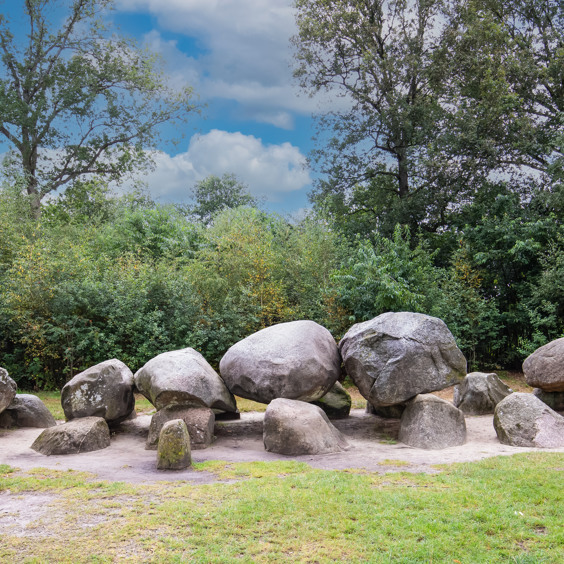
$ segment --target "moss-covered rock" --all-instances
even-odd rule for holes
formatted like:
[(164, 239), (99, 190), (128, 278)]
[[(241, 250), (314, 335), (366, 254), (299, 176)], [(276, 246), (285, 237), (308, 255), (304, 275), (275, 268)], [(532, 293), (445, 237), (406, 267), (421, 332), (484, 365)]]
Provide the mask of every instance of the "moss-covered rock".
[(184, 421), (180, 419), (175, 419), (165, 423), (162, 428), (159, 437), (157, 453), (157, 468), (163, 470), (179, 470), (187, 468), (191, 465), (191, 459), (190, 436), (186, 425)]

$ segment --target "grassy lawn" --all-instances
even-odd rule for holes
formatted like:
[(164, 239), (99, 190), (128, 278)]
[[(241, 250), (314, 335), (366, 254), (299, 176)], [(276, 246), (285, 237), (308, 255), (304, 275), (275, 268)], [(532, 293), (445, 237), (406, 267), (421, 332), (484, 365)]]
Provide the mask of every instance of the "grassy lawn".
[(291, 562), (496, 563), (552, 563), (564, 561), (564, 492), (564, 453), (528, 453), (445, 467), (439, 475), (379, 474), (315, 470), (304, 464), (293, 462), (229, 464), (214, 461), (197, 465), (197, 469), (212, 471), (231, 482), (194, 486), (182, 482), (136, 485), (96, 481), (86, 474), (38, 469), (25, 473), (0, 465), (0, 499), (18, 498), (23, 506), (39, 495), (44, 496), (41, 515), (25, 527), (1, 526), (0, 553), (1, 562), (253, 562)]

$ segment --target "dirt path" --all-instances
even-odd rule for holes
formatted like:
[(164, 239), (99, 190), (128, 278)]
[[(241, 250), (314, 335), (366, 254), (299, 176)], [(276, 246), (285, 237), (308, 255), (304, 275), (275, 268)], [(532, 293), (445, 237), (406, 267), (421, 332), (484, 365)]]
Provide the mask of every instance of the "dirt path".
[[(346, 436), (351, 446), (350, 450), (337, 454), (289, 457), (265, 452), (262, 441), (262, 427), (263, 413), (244, 413), (239, 421), (221, 422), (216, 423), (216, 441), (209, 449), (192, 451), (193, 461), (221, 460), (231, 462), (267, 461), (292, 459), (305, 462), (316, 468), (325, 469), (342, 469), (355, 468), (378, 472), (387, 472), (397, 470), (416, 472), (435, 472), (434, 465), (458, 462), (470, 462), (493, 456), (540, 450), (507, 446), (499, 443), (492, 424), (493, 415), (466, 417), (468, 435), (466, 444), (441, 450), (425, 450), (413, 448), (396, 441), (400, 422), (366, 414), (363, 410), (353, 410), (349, 419), (333, 422)], [(65, 470), (70, 469), (90, 472), (102, 479), (140, 483), (167, 480), (185, 480), (195, 483), (207, 483), (215, 480), (214, 474), (189, 469), (177, 472), (156, 470), (156, 451), (146, 451), (144, 447), (150, 421), (150, 415), (142, 415), (123, 424), (113, 433), (111, 447), (90, 453), (60, 456), (43, 456), (29, 447), (42, 430), (34, 429), (0, 430), (0, 462), (24, 470), (36, 467)], [(562, 448), (552, 452), (564, 452)]]

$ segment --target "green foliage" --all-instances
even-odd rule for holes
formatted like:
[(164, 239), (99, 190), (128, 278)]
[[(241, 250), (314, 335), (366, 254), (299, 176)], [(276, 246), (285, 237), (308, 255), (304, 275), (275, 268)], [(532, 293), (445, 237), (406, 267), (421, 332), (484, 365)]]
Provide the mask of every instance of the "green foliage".
[(179, 92), (169, 88), (153, 55), (106, 29), (103, 19), (104, 11), (112, 7), (112, 0), (74, 0), (63, 5), (64, 13), (53, 15), (58, 3), (53, 0), (21, 2), (22, 21), (27, 25), (27, 37), (15, 37), (6, 16), (0, 15), (0, 134), (11, 149), (6, 165), (9, 177), (19, 176), (30, 199), (31, 211), (37, 218), (41, 210), (40, 202), (48, 194), (82, 177), (97, 174), (109, 180), (117, 180), (147, 164), (150, 159), (146, 149), (154, 147), (160, 124), (183, 118), (193, 110), (190, 88)]
[(420, 243), (413, 250), (410, 245), (411, 240), (408, 228), (396, 226), (392, 240), (375, 233), (375, 244), (365, 241), (360, 241), (353, 255), (345, 261), (345, 265), (333, 277), (337, 284), (337, 291), (342, 304), (351, 314), (350, 322), (365, 321), (385, 312), (396, 311), (430, 312), (437, 297), (438, 270), (432, 266), (432, 257)]
[(255, 207), (258, 205), (258, 200), (249, 193), (246, 185), (238, 181), (235, 175), (226, 173), (221, 178), (213, 175), (209, 176), (195, 185), (192, 190), (192, 196), (196, 203), (186, 208), (186, 212), (205, 224), (210, 224), (215, 215), (227, 209), (231, 209), (242, 206)]

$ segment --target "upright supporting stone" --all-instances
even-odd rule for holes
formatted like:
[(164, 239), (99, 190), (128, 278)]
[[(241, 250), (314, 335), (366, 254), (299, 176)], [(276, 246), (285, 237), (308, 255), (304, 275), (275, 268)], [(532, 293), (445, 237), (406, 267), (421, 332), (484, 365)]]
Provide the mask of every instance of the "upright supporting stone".
[(164, 424), (160, 433), (157, 452), (157, 469), (164, 470), (181, 470), (191, 466), (190, 436), (186, 425), (182, 419), (175, 419)]

